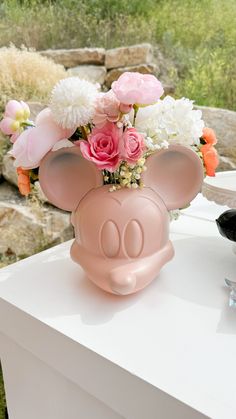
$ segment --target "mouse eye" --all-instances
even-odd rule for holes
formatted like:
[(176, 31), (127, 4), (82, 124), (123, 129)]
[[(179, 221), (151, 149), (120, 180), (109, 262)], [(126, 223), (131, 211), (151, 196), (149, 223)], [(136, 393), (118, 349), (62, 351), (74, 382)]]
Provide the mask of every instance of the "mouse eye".
[(143, 247), (143, 243), (144, 239), (143, 235), (143, 231), (138, 221), (134, 220), (131, 220), (126, 227), (124, 235), (124, 242), (126, 251), (129, 257), (134, 258), (139, 256), (142, 251)]
[(120, 244), (120, 237), (118, 229), (116, 225), (113, 221), (109, 220), (110, 221), (106, 221), (102, 228), (101, 235), (101, 247), (104, 253), (107, 257), (114, 257), (118, 255)]

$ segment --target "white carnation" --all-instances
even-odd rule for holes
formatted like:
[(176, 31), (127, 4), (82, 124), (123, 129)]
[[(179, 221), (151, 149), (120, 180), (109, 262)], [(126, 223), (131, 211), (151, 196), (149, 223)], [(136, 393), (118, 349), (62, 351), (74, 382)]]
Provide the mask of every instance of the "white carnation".
[(163, 100), (159, 100), (156, 104), (139, 109), (136, 119), (135, 126), (138, 131), (151, 138), (154, 144), (158, 144), (161, 145), (164, 141), (172, 144), (176, 143), (186, 145), (198, 144), (201, 136), (204, 125), (202, 118), (202, 112), (199, 110), (193, 110), (193, 102), (188, 99), (184, 98), (176, 100), (170, 96), (166, 96)]
[(88, 81), (75, 77), (69, 77), (58, 82), (52, 92), (50, 107), (53, 117), (58, 124), (67, 129), (75, 129), (79, 126), (85, 125), (90, 122), (94, 114), (95, 102), (98, 92), (96, 86)]

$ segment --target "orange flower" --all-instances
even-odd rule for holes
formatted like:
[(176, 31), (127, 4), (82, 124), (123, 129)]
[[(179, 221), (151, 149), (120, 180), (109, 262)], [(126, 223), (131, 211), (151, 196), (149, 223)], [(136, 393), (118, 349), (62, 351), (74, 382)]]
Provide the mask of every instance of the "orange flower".
[(213, 146), (212, 144), (206, 144), (201, 147), (201, 150), (205, 167), (206, 169), (206, 174), (209, 176), (215, 176), (215, 170), (219, 163), (219, 160), (218, 155), (216, 150)]
[(202, 137), (205, 141), (208, 144), (215, 145), (217, 142), (216, 136), (214, 131), (213, 130), (213, 129), (206, 127), (204, 128), (203, 129), (203, 133)]
[(18, 180), (18, 186), (19, 190), (22, 195), (27, 196), (30, 192), (31, 189), (30, 184), (29, 170), (24, 169), (20, 167), (17, 168)]

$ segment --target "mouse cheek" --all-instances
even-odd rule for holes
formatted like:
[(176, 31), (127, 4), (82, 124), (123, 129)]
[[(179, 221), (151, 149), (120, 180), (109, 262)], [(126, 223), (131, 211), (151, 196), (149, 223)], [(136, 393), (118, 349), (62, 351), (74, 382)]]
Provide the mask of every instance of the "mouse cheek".
[(138, 256), (146, 256), (151, 255), (156, 252), (160, 250), (167, 243), (169, 234), (169, 217), (167, 212), (165, 208), (163, 210), (163, 206), (154, 205), (151, 201), (146, 207), (144, 212), (139, 219), (139, 225), (142, 232), (142, 250)]
[(116, 214), (116, 203), (111, 199), (112, 195), (100, 189), (100, 194), (96, 191), (91, 191), (83, 200), (79, 206), (74, 217), (75, 227), (75, 235), (77, 243), (83, 246), (84, 249), (90, 253), (99, 256), (109, 258), (114, 258), (118, 255), (120, 247), (120, 239), (119, 224), (114, 214)]

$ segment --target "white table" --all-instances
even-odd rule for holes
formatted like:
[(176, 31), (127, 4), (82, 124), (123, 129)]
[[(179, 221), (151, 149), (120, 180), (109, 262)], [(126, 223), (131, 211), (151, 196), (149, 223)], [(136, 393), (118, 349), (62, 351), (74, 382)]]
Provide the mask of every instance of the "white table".
[(228, 308), (228, 291), (224, 285), (224, 276), (235, 279), (236, 273), (236, 256), (231, 252), (231, 243), (219, 236), (214, 220), (224, 209), (198, 196), (191, 208), (185, 211), (179, 220), (171, 223), (171, 234), (177, 255), (162, 271), (158, 279), (142, 292), (132, 296), (120, 297), (106, 294), (84, 278), (82, 270), (69, 259), (70, 241), (0, 270), (0, 348), (10, 419), (193, 419), (209, 417), (216, 419), (236, 419), (236, 310)]

